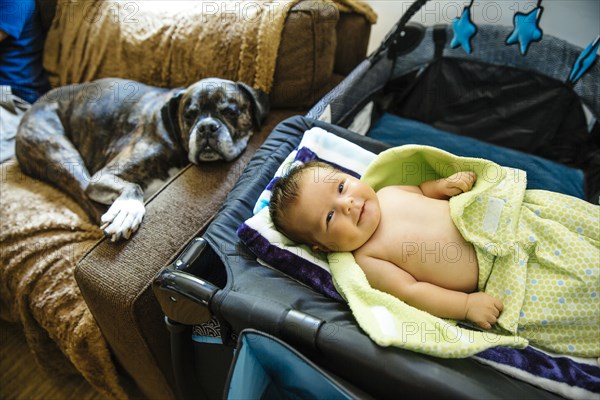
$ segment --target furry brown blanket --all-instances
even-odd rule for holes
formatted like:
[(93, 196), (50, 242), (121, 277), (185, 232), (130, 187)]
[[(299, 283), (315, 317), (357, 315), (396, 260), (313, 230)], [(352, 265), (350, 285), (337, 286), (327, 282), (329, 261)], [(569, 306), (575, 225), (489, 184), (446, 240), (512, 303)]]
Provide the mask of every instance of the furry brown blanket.
[(14, 160), (0, 164), (0, 318), (22, 325), (27, 341), (37, 360), (44, 368), (55, 373), (81, 373), (87, 381), (105, 396), (118, 399), (127, 397), (119, 383), (116, 371), (107, 345), (79, 290), (73, 274), (75, 266), (81, 255), (102, 237), (101, 231), (93, 225), (76, 203), (59, 190), (24, 175)]
[[(115, 76), (136, 80), (149, 85), (165, 87), (184, 87), (202, 78), (213, 76), (243, 82), (268, 93), (271, 89), (282, 32), (289, 10), (301, 0), (289, 0), (274, 2), (270, 0), (205, 2), (179, 1), (114, 2), (69, 0), (58, 2), (57, 14), (48, 35), (45, 47), (44, 66), (49, 71), (53, 87)], [(376, 14), (367, 4), (357, 0), (336, 0), (329, 3), (343, 12), (354, 12), (362, 14), (373, 24), (376, 20)], [(327, 7), (329, 2), (319, 2), (315, 7)], [(115, 93), (115, 96), (126, 96), (130, 93)]]

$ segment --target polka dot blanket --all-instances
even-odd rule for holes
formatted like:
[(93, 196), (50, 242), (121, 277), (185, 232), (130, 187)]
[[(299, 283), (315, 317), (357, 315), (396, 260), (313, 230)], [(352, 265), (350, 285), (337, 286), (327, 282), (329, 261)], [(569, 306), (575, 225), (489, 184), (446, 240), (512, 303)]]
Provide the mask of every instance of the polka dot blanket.
[[(430, 321), (433, 327), (437, 324), (442, 327), (439, 338), (447, 340), (417, 341), (414, 350), (446, 357), (460, 357), (473, 354), (473, 349), (481, 350), (480, 345), (498, 340), (497, 344), (505, 344), (506, 334), (513, 337), (512, 346), (521, 347), (523, 338), (539, 349), (580, 357), (600, 357), (600, 342), (597, 337), (600, 321), (600, 298), (598, 294), (600, 241), (600, 206), (569, 196), (541, 190), (526, 190), (526, 175), (524, 171), (503, 167), (483, 159), (457, 157), (442, 150), (426, 146), (408, 145), (390, 149), (380, 154), (368, 168), (362, 178), (376, 190), (392, 184), (417, 184), (424, 180), (441, 178), (462, 170), (475, 171), (478, 178), (472, 190), (451, 198), (450, 205), (452, 219), (464, 238), (475, 246), (479, 265), (479, 289), (502, 300), (504, 308), (495, 327), (498, 337), (486, 336), (479, 342), (476, 335), (445, 328), (441, 321)], [(399, 339), (404, 348), (407, 334), (388, 337), (389, 332), (402, 332), (406, 319), (396, 326), (386, 321), (386, 326), (377, 328), (377, 316), (386, 312), (385, 307), (376, 309), (351, 304), (365, 301), (370, 296), (357, 293), (350, 283), (343, 281), (350, 275), (347, 270), (353, 259), (350, 254), (350, 262), (330, 264), (336, 285), (341, 294), (348, 300), (353, 311), (361, 309), (370, 314), (370, 324), (377, 331), (371, 332), (381, 342), (394, 345)], [(345, 264), (343, 274), (335, 272), (340, 264)], [(338, 253), (330, 256), (340, 260), (346, 257)], [(456, 337), (469, 337), (468, 344)]]

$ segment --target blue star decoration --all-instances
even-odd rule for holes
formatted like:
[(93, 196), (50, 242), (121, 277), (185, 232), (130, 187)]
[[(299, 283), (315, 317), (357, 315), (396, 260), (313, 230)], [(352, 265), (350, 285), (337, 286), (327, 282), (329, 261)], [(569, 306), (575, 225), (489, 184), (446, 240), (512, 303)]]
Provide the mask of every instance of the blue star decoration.
[(452, 23), (454, 31), (454, 36), (450, 44), (452, 49), (461, 46), (469, 55), (472, 51), (471, 46), (471, 41), (472, 37), (476, 34), (477, 30), (476, 26), (473, 23), (470, 16), (470, 6), (464, 8), (461, 17), (454, 19)]
[(543, 34), (538, 24), (544, 7), (538, 7), (526, 14), (519, 12), (516, 13), (514, 17), (514, 28), (512, 32), (506, 40), (506, 44), (509, 45), (519, 42), (521, 54), (525, 55), (531, 42), (541, 40)]
[(595, 40), (590, 43), (587, 47), (579, 56), (574, 64), (568, 80), (571, 84), (575, 84), (581, 77), (592, 65), (596, 58), (598, 50), (600, 46), (600, 34)]

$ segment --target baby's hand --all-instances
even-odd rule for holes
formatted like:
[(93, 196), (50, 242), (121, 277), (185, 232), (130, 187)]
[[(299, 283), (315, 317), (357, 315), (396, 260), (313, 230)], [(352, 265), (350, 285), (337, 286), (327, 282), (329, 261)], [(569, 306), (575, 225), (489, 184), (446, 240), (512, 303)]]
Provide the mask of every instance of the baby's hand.
[(503, 309), (503, 305), (501, 301), (483, 292), (477, 292), (469, 294), (468, 293), (466, 309), (466, 319), (473, 322), (485, 330), (490, 329), (496, 322), (498, 317)]
[(446, 195), (451, 197), (470, 190), (475, 182), (477, 178), (475, 173), (471, 171), (462, 171), (454, 174), (444, 179), (444, 186), (443, 190)]

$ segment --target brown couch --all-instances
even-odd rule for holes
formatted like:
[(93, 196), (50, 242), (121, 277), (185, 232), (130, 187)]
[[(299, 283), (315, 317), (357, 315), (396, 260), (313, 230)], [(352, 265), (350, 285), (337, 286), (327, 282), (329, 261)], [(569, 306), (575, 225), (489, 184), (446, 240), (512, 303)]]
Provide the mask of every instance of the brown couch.
[[(147, 213), (141, 228), (130, 240), (114, 244), (98, 237), (97, 230), (85, 238), (93, 245), (69, 253), (77, 284), (85, 302), (79, 302), (76, 288), (69, 291), (76, 307), (88, 306), (114, 359), (119, 383), (129, 397), (165, 399), (174, 398), (174, 379), (171, 369), (168, 335), (160, 308), (151, 291), (151, 283), (157, 272), (171, 261), (190, 239), (202, 232), (217, 211), (247, 163), (274, 126), (286, 117), (303, 113), (365, 57), (371, 25), (375, 17), (371, 10), (358, 0), (324, 1), (299, 0), (285, 16), (282, 30), (277, 33), (277, 56), (272, 76), (247, 82), (270, 92), (271, 112), (260, 131), (253, 136), (245, 152), (231, 163), (218, 162), (185, 168), (147, 202)], [(124, 25), (111, 30), (111, 18), (102, 18), (100, 9), (93, 5), (78, 17), (65, 18), (64, 9), (54, 17), (46, 45), (45, 63), (54, 86), (93, 79), (109, 75), (131, 78), (150, 84), (169, 87), (188, 84), (207, 71), (195, 65), (185, 52), (195, 52), (194, 31), (181, 34), (180, 21), (171, 22), (178, 28), (165, 34), (176, 54), (166, 62), (161, 51), (164, 41), (148, 41), (148, 31), (136, 44)], [(38, 342), (42, 335), (48, 342), (55, 341), (60, 351), (46, 352), (55, 358), (62, 352), (77, 369), (94, 339), (73, 337), (82, 333), (71, 334), (74, 328), (67, 332), (39, 334), (29, 342)], [(42, 319), (39, 307), (26, 305), (13, 313), (3, 313), (2, 317), (21, 323), (28, 330), (24, 315), (30, 320)], [(17, 183), (3, 181), (3, 189), (36, 191), (22, 179)], [(119, 397), (113, 389), (102, 387), (102, 380), (84, 375), (101, 392)], [(68, 200), (53, 192), (53, 196), (42, 200), (76, 209)], [(14, 295), (16, 284), (2, 286), (2, 302)], [(96, 228), (81, 223), (70, 230), (85, 232)], [(229, 46), (231, 37), (217, 35)], [(2, 246), (8, 248), (12, 242), (3, 239)], [(55, 10), (44, 2), (46, 11), (51, 13)], [(149, 46), (139, 53), (134, 46)], [(168, 24), (157, 29), (163, 33)], [(53, 362), (42, 361), (46, 365), (57, 365)], [(68, 344), (60, 343), (68, 335)]]

